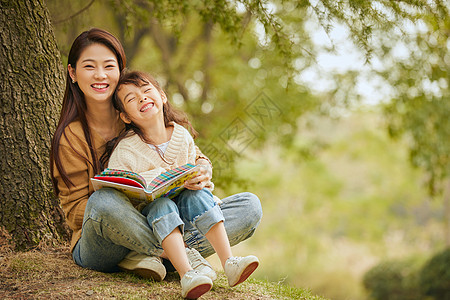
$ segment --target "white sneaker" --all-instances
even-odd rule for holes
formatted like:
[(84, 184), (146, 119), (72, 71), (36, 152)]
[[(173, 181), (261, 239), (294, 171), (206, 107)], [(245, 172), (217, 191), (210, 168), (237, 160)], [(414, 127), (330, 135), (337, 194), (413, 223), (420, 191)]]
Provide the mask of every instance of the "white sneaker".
[(202, 257), (200, 253), (196, 250), (192, 248), (186, 248), (186, 252), (189, 262), (189, 263), (193, 269), (198, 271), (207, 276), (213, 281), (217, 279), (217, 277), (216, 273), (213, 269), (212, 267), (206, 259)]
[(123, 270), (134, 273), (145, 278), (151, 278), (156, 281), (161, 281), (165, 278), (166, 274), (166, 270), (162, 262), (161, 258), (154, 256), (150, 256), (143, 254), (138, 253), (134, 251), (130, 251), (125, 257), (117, 266)]
[(191, 270), (184, 274), (183, 278), (181, 279), (182, 295), (183, 298), (196, 299), (211, 289), (213, 284), (210, 278), (196, 270)]
[(224, 270), (225, 274), (228, 279), (228, 282), (231, 287), (235, 286), (241, 283), (247, 279), (254, 271), (259, 265), (259, 259), (255, 256), (252, 255), (244, 257), (229, 257), (225, 263)]

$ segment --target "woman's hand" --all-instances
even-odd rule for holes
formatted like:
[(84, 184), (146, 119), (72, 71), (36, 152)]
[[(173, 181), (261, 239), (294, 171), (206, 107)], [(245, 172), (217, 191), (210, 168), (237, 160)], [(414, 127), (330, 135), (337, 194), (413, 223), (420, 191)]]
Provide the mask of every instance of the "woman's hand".
[(212, 169), (210, 165), (208, 164), (201, 164), (198, 166), (200, 166), (198, 174), (194, 177), (185, 182), (184, 186), (188, 189), (193, 190), (200, 190), (204, 188), (211, 181), (212, 177)]

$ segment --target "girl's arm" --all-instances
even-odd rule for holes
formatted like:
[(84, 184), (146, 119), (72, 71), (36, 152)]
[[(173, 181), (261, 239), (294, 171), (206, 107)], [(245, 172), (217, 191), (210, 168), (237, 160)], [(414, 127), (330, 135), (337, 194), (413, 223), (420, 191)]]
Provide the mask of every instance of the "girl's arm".
[(207, 156), (202, 153), (198, 146), (194, 144), (196, 155), (195, 163), (198, 164), (200, 164), (209, 165), (211, 169), (211, 177), (212, 175), (212, 167), (213, 167), (211, 162)]
[(201, 166), (200, 174), (193, 178), (185, 182), (185, 188), (193, 190), (200, 190), (206, 187), (212, 190), (215, 188), (212, 182), (212, 164), (206, 155), (203, 154), (197, 145), (196, 146), (193, 140), (191, 141), (194, 145), (196, 156), (195, 164)]
[(205, 169), (208, 174), (210, 178), (209, 178), (211, 181), (212, 177), (212, 166), (210, 161), (202, 158), (196, 160), (196, 165), (200, 165), (201, 167)]

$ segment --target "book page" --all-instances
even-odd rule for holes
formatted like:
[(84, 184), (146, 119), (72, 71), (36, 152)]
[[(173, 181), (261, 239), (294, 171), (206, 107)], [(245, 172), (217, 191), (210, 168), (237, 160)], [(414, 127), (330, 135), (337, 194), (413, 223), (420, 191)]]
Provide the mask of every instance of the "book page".
[(193, 168), (177, 176), (168, 181), (163, 185), (161, 185), (152, 191), (152, 198), (155, 199), (162, 197), (175, 198), (184, 188), (184, 182), (195, 176), (198, 172), (198, 168)]

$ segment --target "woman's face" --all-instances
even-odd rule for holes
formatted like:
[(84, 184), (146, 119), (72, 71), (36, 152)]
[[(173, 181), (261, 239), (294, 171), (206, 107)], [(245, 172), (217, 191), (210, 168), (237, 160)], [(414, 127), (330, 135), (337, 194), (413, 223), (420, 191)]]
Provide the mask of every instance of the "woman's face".
[(111, 98), (117, 85), (120, 74), (119, 65), (115, 54), (108, 48), (102, 44), (96, 43), (85, 48), (77, 61), (75, 70), (70, 64), (68, 67), (71, 78), (76, 81), (79, 87), (84, 94), (86, 103), (90, 103), (111, 101)]
[(133, 84), (126, 84), (119, 87), (117, 94), (124, 107), (125, 114), (121, 114), (122, 119), (127, 123), (133, 122), (140, 127), (152, 120), (156, 120), (163, 121), (163, 104), (167, 101), (164, 93), (160, 93), (160, 91), (150, 83), (140, 86), (136, 86)]

